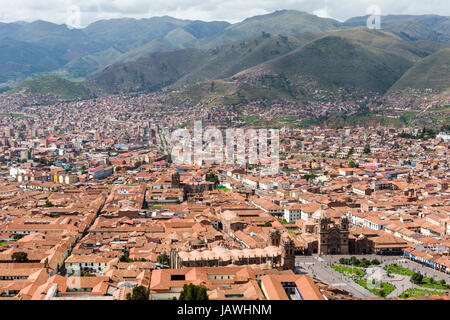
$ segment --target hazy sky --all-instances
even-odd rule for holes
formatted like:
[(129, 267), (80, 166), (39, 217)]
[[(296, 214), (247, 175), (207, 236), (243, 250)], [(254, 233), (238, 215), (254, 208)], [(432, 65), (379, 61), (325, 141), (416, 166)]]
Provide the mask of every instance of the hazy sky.
[[(45, 20), (61, 24), (84, 26), (96, 20), (123, 17), (146, 18), (165, 15), (186, 19), (195, 19), (207, 21), (218, 20), (224, 20), (234, 23), (251, 16), (264, 14), (283, 9), (292, 9), (309, 12), (324, 17), (331, 17), (342, 21), (354, 16), (366, 15), (368, 7), (375, 5), (381, 9), (381, 14), (436, 14), (450, 16), (450, 0), (0, 0), (0, 22)], [(79, 9), (80, 15), (76, 14)]]

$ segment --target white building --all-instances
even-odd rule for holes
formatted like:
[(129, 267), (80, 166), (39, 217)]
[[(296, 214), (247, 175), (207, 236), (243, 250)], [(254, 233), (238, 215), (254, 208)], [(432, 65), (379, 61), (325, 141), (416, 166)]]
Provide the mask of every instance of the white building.
[(302, 218), (301, 204), (295, 204), (293, 205), (288, 207), (284, 209), (284, 218), (287, 222), (291, 223), (295, 223), (296, 221), (297, 220)]

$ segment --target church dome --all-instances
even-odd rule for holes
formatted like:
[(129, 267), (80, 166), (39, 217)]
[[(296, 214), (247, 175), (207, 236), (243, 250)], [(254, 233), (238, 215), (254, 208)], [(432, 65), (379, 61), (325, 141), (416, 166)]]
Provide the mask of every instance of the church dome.
[(273, 228), (269, 231), (270, 236), (271, 235), (278, 235), (279, 233), (279, 231), (277, 229)]
[(329, 213), (321, 208), (322, 209), (317, 210), (312, 216), (313, 219), (320, 220), (325, 219), (329, 219), (330, 217)]

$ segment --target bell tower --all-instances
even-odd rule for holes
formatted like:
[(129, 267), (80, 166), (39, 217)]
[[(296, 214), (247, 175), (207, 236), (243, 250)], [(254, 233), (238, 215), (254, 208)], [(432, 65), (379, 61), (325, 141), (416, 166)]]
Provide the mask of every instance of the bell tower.
[(179, 172), (175, 172), (177, 173), (172, 174), (172, 180), (171, 178), (172, 188), (180, 188), (181, 183), (180, 180), (180, 176)]
[(269, 246), (276, 246), (276, 247), (280, 246), (281, 235), (279, 231), (276, 229), (274, 228), (270, 230), (269, 235)]
[(281, 245), (282, 251), (282, 265), (283, 269), (288, 270), (294, 270), (295, 266), (295, 245), (293, 240), (289, 237), (288, 237), (283, 240), (283, 241)]
[(349, 226), (349, 222), (347, 216), (343, 215), (340, 219), (341, 228), (343, 231), (347, 231)]

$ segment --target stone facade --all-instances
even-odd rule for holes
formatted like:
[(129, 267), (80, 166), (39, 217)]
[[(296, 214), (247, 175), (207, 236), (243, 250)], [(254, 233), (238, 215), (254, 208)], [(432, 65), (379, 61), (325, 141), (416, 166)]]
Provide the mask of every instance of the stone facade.
[(339, 221), (332, 221), (328, 213), (321, 209), (312, 216), (316, 223), (316, 233), (318, 236), (318, 254), (349, 254), (349, 225), (348, 218), (345, 216), (341, 217)]

